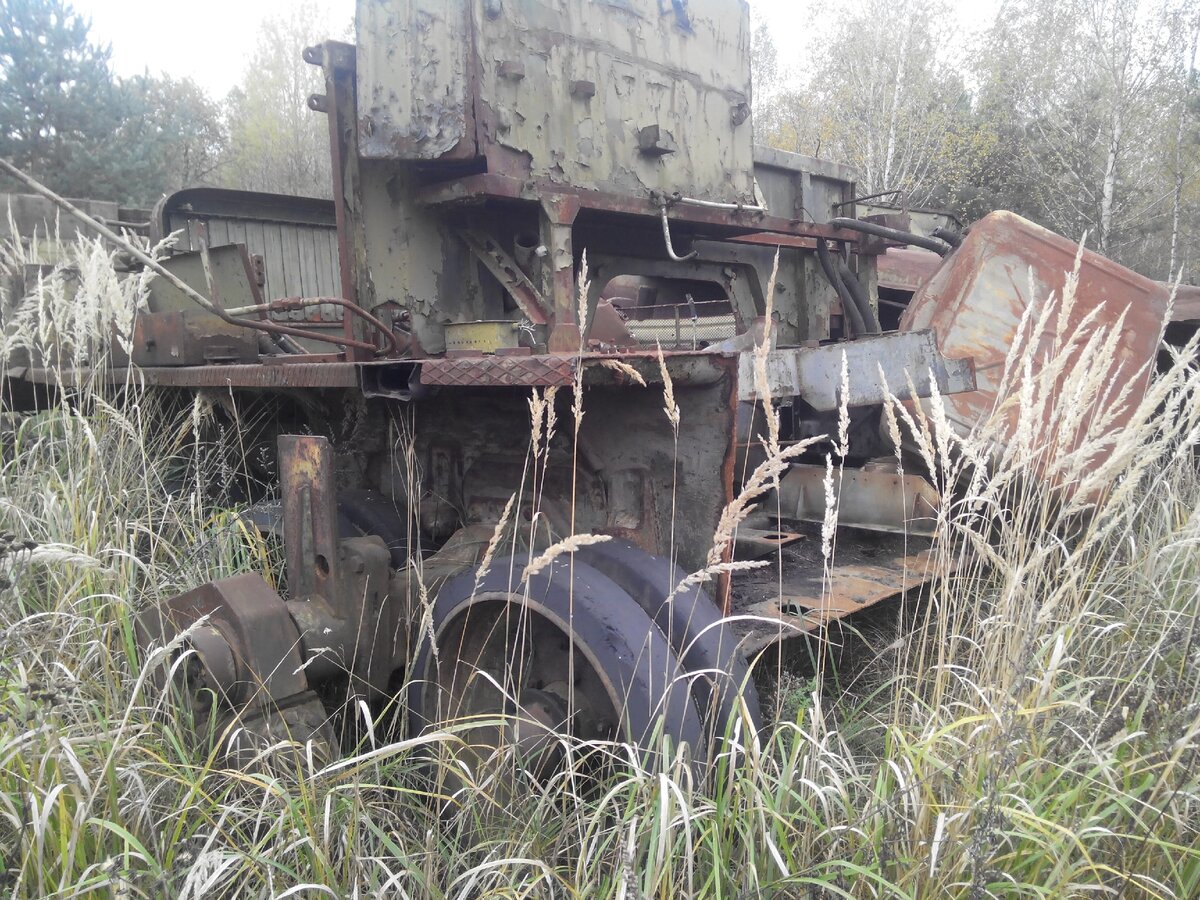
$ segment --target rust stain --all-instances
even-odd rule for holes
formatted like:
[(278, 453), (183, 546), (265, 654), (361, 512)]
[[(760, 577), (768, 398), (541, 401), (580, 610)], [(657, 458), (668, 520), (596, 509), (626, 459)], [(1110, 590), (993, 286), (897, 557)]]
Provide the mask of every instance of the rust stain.
[[(974, 359), (978, 390), (944, 397), (946, 413), (957, 430), (964, 435), (1019, 390), (1019, 379), (1001, 386), (1008, 351), (1017, 340), (1020, 321), (1030, 303), (1044, 304), (1050, 295), (1061, 298), (1068, 272), (1072, 272), (1079, 245), (1008, 212), (995, 212), (975, 224), (961, 246), (913, 298), (901, 320), (901, 330), (934, 329), (939, 350), (950, 359)], [(1063, 335), (1072, 337), (1092, 315), (1094, 326), (1112, 326), (1125, 316), (1107, 376), (1130, 389), (1126, 402), (1113, 415), (1105, 434), (1112, 434), (1125, 426), (1148, 384), (1167, 312), (1169, 292), (1164, 285), (1139, 275), (1098, 254), (1084, 250), (1075, 298)], [(1037, 377), (1055, 344), (1058, 311), (1049, 317), (1045, 331), (1032, 337), (1037, 343), (1032, 372)], [(1046, 403), (1038, 440), (1047, 440), (1058, 425), (1058, 403)], [(1056, 441), (1064, 450), (1079, 447), (1093, 423), (1093, 416), (1086, 416), (1073, 436)], [(1059, 395), (1086, 342), (1079, 342), (1052, 390)], [(1003, 415), (1002, 432), (1010, 439), (1015, 433), (1019, 410), (1012, 403)]]

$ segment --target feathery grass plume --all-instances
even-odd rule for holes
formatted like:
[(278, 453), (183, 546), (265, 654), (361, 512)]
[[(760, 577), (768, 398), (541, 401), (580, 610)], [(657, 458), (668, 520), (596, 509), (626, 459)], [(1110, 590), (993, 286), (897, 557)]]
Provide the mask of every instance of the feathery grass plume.
[(546, 568), (559, 557), (565, 554), (572, 554), (580, 548), (608, 541), (612, 539), (610, 535), (591, 534), (577, 534), (556, 542), (528, 563), (522, 573), (521, 580), (526, 581)]
[(661, 377), (663, 381), (664, 411), (672, 427), (677, 441), (680, 421), (680, 411), (675, 399), (672, 380), (667, 367), (664, 354), (660, 344), (656, 340), (656, 348)]
[[(186, 715), (152, 679), (172, 652), (142, 660), (132, 649), (132, 621), (139, 611), (199, 582), (259, 567), (259, 550), (204, 491), (187, 500), (172, 495), (192, 409), (167, 405), (135, 383), (114, 393), (95, 380), (51, 410), (0, 420), (0, 694), (0, 881), (13, 896), (451, 896), (792, 896), (1200, 896), (1200, 627), (1200, 480), (1193, 459), (1200, 430), (1200, 381), (1194, 340), (1153, 377), (1144, 398), (1109, 379), (1100, 363), (1115, 337), (1112, 323), (1093, 322), (1084, 335), (1016, 342), (1010, 357), (1010, 398), (967, 435), (939, 440), (935, 414), (920, 418), (894, 399), (884, 408), (884, 426), (960, 486), (942, 512), (924, 611), (896, 623), (905, 639), (841, 662), (835, 678), (794, 674), (781, 682), (787, 713), (715, 760), (705, 779), (696, 779), (669, 754), (649, 765), (622, 742), (563, 740), (571, 763), (543, 781), (514, 764), (487, 777), (462, 761), (476, 721), (455, 722), (420, 738), (384, 736), (380, 709), (363, 719), (378, 736), (324, 769), (307, 763), (303, 746), (255, 776), (228, 768), (220, 752), (193, 738)], [(1063, 318), (1038, 298), (1026, 330), (1048, 335)], [(1087, 423), (1112, 423), (1122, 403), (1132, 406), (1127, 424), (1108, 437)], [(31, 549), (64, 548), (103, 565), (77, 565)], [(201, 440), (201, 481), (217, 477), (215, 450)], [(45, 278), (45, 309), (59, 308), (67, 285)], [(721, 518), (726, 539), (752, 498), (740, 498)], [(715, 573), (751, 565), (720, 553), (708, 558)], [(454, 773), (455, 802), (436, 795), (438, 776)], [(84, 268), (79, 290), (104, 291), (107, 281)], [(1089, 495), (1086, 503), (1064, 503), (1063, 486)], [(1011, 439), (1022, 415), (1030, 438), (1018, 447)], [(746, 479), (757, 490), (772, 482), (769, 469)], [(1061, 365), (1052, 354), (1074, 347), (1078, 361)], [(1029, 371), (1039, 381), (1023, 393), (1017, 383)], [(394, 452), (408, 460), (410, 432)], [(391, 702), (402, 719), (403, 684)]]
[(838, 429), (837, 435), (838, 441), (836, 452), (843, 461), (849, 454), (849, 431), (850, 425), (849, 404), (850, 390), (848, 360), (845, 350), (842, 351), (841, 360), (839, 388)]
[(547, 401), (544, 393), (535, 387), (531, 392), (528, 404), (530, 412), (531, 432), (531, 446), (535, 460), (540, 459), (543, 448), (543, 433), (545, 426), (547, 414)]
[(886, 398), (881, 408), (885, 426), (885, 432), (895, 452), (898, 461), (902, 466), (902, 438), (896, 414), (895, 406), (897, 405), (891, 392), (881, 363), (877, 363), (877, 371), (879, 379), (879, 384)]
[(588, 297), (590, 290), (590, 281), (586, 250), (584, 250), (577, 279), (577, 319), (580, 335), (578, 356), (572, 384), (573, 392), (572, 412), (577, 435), (584, 414), (583, 403), (583, 378), (584, 368), (582, 357), (585, 351), (585, 337), (588, 318)]
[(832, 454), (826, 454), (825, 458), (826, 464), (823, 482), (825, 502), (821, 533), (821, 546), (822, 556), (827, 570), (832, 563), (834, 534), (836, 530), (838, 514), (838, 505), (834, 482), (834, 470)]
[(514, 492), (510, 497), (505, 506), (500, 517), (495, 526), (490, 540), (486, 548), (475, 577), (475, 589), (478, 590), (479, 585), (490, 571), (496, 550), (500, 545), (512, 511), (517, 496)]
[(602, 366), (625, 375), (632, 382), (642, 387), (647, 387), (646, 382), (639, 372), (632, 366), (622, 361), (614, 359), (606, 359), (601, 362)]
[(557, 419), (556, 408), (556, 398), (559, 390), (559, 386), (551, 386), (543, 389), (543, 398), (545, 402), (545, 443), (547, 456), (556, 432)]
[(754, 370), (755, 392), (762, 406), (767, 428), (766, 451), (768, 455), (777, 455), (780, 451), (779, 422), (773, 403), (768, 374), (768, 360), (772, 348), (774, 327), (774, 304), (775, 286), (777, 281), (781, 248), (777, 247), (773, 261), (773, 265), (766, 294), (764, 322), (762, 339), (754, 347)]

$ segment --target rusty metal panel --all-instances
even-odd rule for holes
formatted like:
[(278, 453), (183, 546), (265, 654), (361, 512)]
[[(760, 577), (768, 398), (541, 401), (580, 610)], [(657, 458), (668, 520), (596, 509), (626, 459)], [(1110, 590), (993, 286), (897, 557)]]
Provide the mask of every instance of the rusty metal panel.
[(228, 324), (219, 318), (201, 310), (152, 313), (140, 312), (135, 319), (131, 360), (137, 366), (197, 366), (213, 363), (254, 363), (258, 358), (257, 335), (248, 329)]
[(468, 48), (471, 44), (470, 5), (466, 0), (359, 0), (357, 7), (357, 86), (359, 154), (368, 159), (437, 160), (452, 152), (469, 135), (470, 103)]
[(207, 628), (196, 629), (191, 640), (222, 693), (234, 704), (251, 703), (261, 706), (302, 693), (309, 688), (301, 659), (299, 634), (281, 597), (257, 573), (246, 573), (206, 583), (144, 612), (135, 623), (139, 640), (144, 647), (155, 641), (160, 646), (207, 616)]
[(332, 606), (339, 601), (334, 591), (338, 581), (338, 535), (332, 449), (327, 439), (319, 436), (283, 434), (278, 437), (278, 452), (283, 513), (283, 531), (289, 594), (292, 600), (310, 600), (319, 596)]
[(611, 0), (607, 2), (533, 0), (517, 3), (474, 0), (478, 36), (475, 42), (479, 82), (477, 138), (492, 170), (584, 188), (639, 195), (654, 190), (728, 202), (753, 201), (753, 144), (750, 118), (749, 13), (743, 0), (691, 0), (687, 3), (664, 3), (659, 0)]
[(743, 0), (700, 0), (665, 4), (657, 0), (568, 0), (391, 0), (358, 0), (358, 150), (364, 158), (428, 160), (480, 155), (488, 157), (490, 171), (577, 187), (643, 195), (652, 190), (730, 202), (753, 202), (753, 150), (750, 118), (749, 13)]
[(942, 257), (931, 251), (916, 247), (891, 247), (877, 258), (878, 288), (914, 293), (928, 280), (942, 263)]
[(825, 223), (842, 213), (834, 204), (844, 204), (853, 198), (856, 178), (853, 170), (848, 166), (763, 146), (755, 146), (754, 151), (754, 174), (760, 192), (771, 215), (781, 218), (818, 223)]
[(929, 550), (912, 555), (885, 560), (875, 564), (834, 565), (825, 579), (821, 570), (783, 583), (776, 595), (740, 610), (739, 614), (757, 619), (739, 647), (745, 656), (752, 657), (771, 644), (783, 639), (813, 631), (926, 583), (934, 573)]
[(576, 360), (569, 356), (484, 356), (465, 358), (433, 359), (425, 361), (421, 364), (420, 379), (422, 384), (450, 386), (495, 386), (499, 387), (568, 386), (573, 382)]
[[(1200, 287), (1180, 284), (1176, 289), (1176, 294), (1172, 311), (1172, 321), (1193, 323), (1200, 322)], [(1169, 289), (1174, 288), (1173, 284), (1169, 285)]]
[[(261, 303), (256, 287), (251, 280), (245, 251), (241, 245), (227, 245), (210, 251), (210, 268), (217, 300), (224, 308), (236, 308)], [(164, 278), (155, 278), (150, 283), (147, 304), (151, 312), (160, 313), (170, 311), (196, 311), (200, 308), (193, 299)], [(210, 294), (200, 252), (187, 252), (163, 260), (163, 265), (174, 275), (206, 296)]]
[[(990, 417), (1000, 402), (1020, 388), (1016, 378), (1003, 397), (999, 395), (1007, 355), (1016, 340), (1021, 319), (1029, 305), (1045, 303), (1052, 294), (1061, 298), (1067, 274), (1073, 270), (1078, 244), (1009, 212), (994, 212), (973, 225), (967, 237), (912, 300), (901, 321), (902, 330), (933, 329), (940, 353), (952, 360), (974, 359), (978, 389), (945, 398), (946, 415), (959, 432), (965, 434), (977, 423)], [(1129, 403), (1110, 420), (1110, 432), (1123, 427), (1149, 380), (1167, 312), (1169, 289), (1090, 251), (1083, 252), (1076, 295), (1065, 329), (1069, 337), (1090, 316), (1096, 325), (1111, 326), (1124, 314), (1125, 318), (1108, 374), (1118, 384), (1130, 383)], [(1038, 348), (1033, 364), (1035, 378), (1042, 370), (1042, 361), (1054, 345), (1058, 315), (1051, 315), (1044, 333), (1033, 336)], [(1075, 436), (1059, 436), (1061, 446), (1069, 446), (1093, 425), (1089, 416)], [(1010, 436), (1016, 426), (1018, 409), (1010, 403), (1004, 426)], [(1046, 404), (1046, 416), (1054, 416), (1054, 404)], [(1073, 352), (1077, 359), (1086, 342), (1080, 342)], [(1034, 435), (1035, 443), (1049, 435)], [(1069, 361), (1064, 371), (1068, 374), (1073, 367)], [(1043, 427), (1056, 427), (1048, 420)]]
[(209, 188), (193, 188), (173, 193), (159, 202), (152, 219), (152, 236), (156, 238), (178, 232), (177, 251), (198, 250), (202, 236), (215, 253), (225, 244), (245, 244), (250, 256), (263, 258), (261, 294), (268, 300), (287, 296), (341, 296), (334, 203), (324, 199)]
[[(839, 475), (835, 498), (839, 526), (890, 532), (931, 536), (935, 532), (937, 512), (941, 505), (941, 497), (935, 488), (920, 476), (899, 474), (895, 468), (869, 464), (863, 468), (847, 468)], [(824, 466), (793, 463), (778, 487), (779, 514), (782, 519), (820, 523), (825, 519), (827, 504), (825, 484), (826, 470)]]
[(124, 368), (110, 368), (99, 371), (69, 369), (63, 370), (34, 367), (28, 368), (25, 378), (35, 384), (77, 384), (100, 375), (110, 384), (142, 383), (167, 387), (206, 388), (250, 387), (255, 388), (353, 388), (359, 385), (358, 367), (353, 363), (328, 362), (299, 362), (268, 364), (242, 364), (138, 368), (134, 372)]
[[(874, 405), (883, 402), (889, 394), (905, 400), (909, 395), (909, 378), (920, 396), (929, 396), (934, 382), (943, 395), (974, 390), (976, 383), (970, 357), (945, 358), (937, 349), (932, 332), (922, 331), (874, 336), (817, 347), (774, 350), (767, 354), (767, 383), (772, 397), (799, 396), (816, 409), (830, 411), (840, 406), (842, 359), (845, 354), (849, 383), (848, 406)], [(755, 379), (756, 353), (749, 351), (739, 355), (739, 397), (743, 402), (759, 399)], [(880, 383), (880, 368), (886, 384)]]

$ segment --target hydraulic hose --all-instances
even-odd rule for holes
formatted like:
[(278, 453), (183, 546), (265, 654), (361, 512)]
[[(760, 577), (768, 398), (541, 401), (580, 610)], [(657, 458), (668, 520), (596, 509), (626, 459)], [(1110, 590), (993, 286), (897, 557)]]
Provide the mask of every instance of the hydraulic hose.
[[(118, 247), (130, 254), (133, 258), (181, 291), (199, 306), (228, 324), (277, 335), (306, 338), (321, 342), (360, 349), (379, 355), (383, 353), (375, 344), (348, 338), (335, 336), (300, 328), (295, 328), (268, 321), (234, 317), (188, 284), (132, 243), (46, 187), (1, 157), (0, 170), (12, 177)], [(202, 259), (207, 273), (208, 266), (207, 249), (202, 247)], [(394, 335), (384, 333), (393, 348), (397, 347)]]
[(941, 241), (920, 235), (895, 229), (875, 223), (844, 217), (830, 219), (827, 224), (832, 227), (849, 229), (933, 251), (943, 257), (949, 253), (951, 248)]
[(874, 310), (871, 305), (866, 292), (856, 275), (852, 272), (844, 261), (838, 260), (838, 273), (852, 298), (864, 322), (866, 334), (881, 334), (882, 330)]
[(963, 235), (957, 231), (940, 226), (931, 232), (931, 236), (947, 243), (953, 248), (959, 247), (963, 240)]
[(866, 325), (857, 304), (839, 275), (837, 267), (832, 258), (825, 240), (818, 238), (816, 242), (819, 262), (827, 279), (834, 288), (841, 302), (845, 316), (849, 320), (853, 334), (857, 336), (866, 333)]

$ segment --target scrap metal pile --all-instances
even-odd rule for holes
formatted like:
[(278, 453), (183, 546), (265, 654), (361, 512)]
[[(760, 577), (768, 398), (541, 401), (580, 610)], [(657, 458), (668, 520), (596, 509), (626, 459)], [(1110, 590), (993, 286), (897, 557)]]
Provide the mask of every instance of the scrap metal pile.
[[(235, 757), (263, 737), (315, 738), (336, 753), (335, 712), (351, 700), (406, 707), (413, 732), (465, 715), (513, 714), (475, 729), (478, 747), (515, 746), (532, 767), (552, 763), (548, 731), (649, 744), (657, 728), (701, 754), (718, 745), (730, 716), (759, 709), (746, 661), (774, 642), (813, 630), (922, 583), (926, 540), (942, 497), (916, 466), (902, 473), (878, 417), (888, 394), (916, 403), (936, 392), (964, 432), (996, 405), (1003, 360), (1029, 302), (1061, 289), (1077, 245), (1002, 211), (960, 232), (913, 233), (903, 212), (857, 218), (854, 174), (843, 166), (753, 145), (748, 8), (742, 0), (588, 2), (584, 0), (359, 0), (356, 45), (328, 41), (303, 53), (324, 72), (326, 90), (308, 105), (329, 120), (333, 202), (200, 189), (167, 197), (151, 215), (150, 237), (179, 232), (176, 250), (161, 264), (84, 211), (53, 201), (158, 273), (126, 358), (116, 354), (108, 377), (124, 385), (129, 366), (153, 389), (181, 396), (217, 386), (249, 415), (240, 442), (261, 488), (247, 515), (285, 545), (283, 591), (253, 573), (201, 586), (142, 617), (141, 640), (154, 645), (186, 633), (185, 691), (198, 716), (236, 727)], [(719, 518), (761, 456), (762, 408), (754, 370), (765, 341), (768, 384), (784, 443), (836, 432), (839, 408), (848, 406), (854, 423), (839, 501), (839, 555), (830, 573), (808, 537), (825, 512), (823, 445), (789, 465), (777, 494), (720, 557), (784, 554), (781, 579), (716, 577), (680, 590), (684, 574), (707, 569)], [(1157, 350), (1169, 290), (1085, 252), (1075, 318), (1129, 316), (1114, 373), (1134, 371)], [(936, 254), (937, 269), (918, 286), (899, 319), (880, 314), (879, 257), (908, 245)], [(79, 376), (31, 359), (5, 373), (9, 401)], [(558, 430), (530, 474), (530, 391), (558, 406)], [(540, 567), (529, 561), (564, 538), (606, 535)], [(575, 437), (569, 398), (578, 379), (586, 410)], [(502, 519), (509, 527), (486, 572), (478, 567)], [(663, 414), (663, 388), (672, 390), (678, 420)]]

